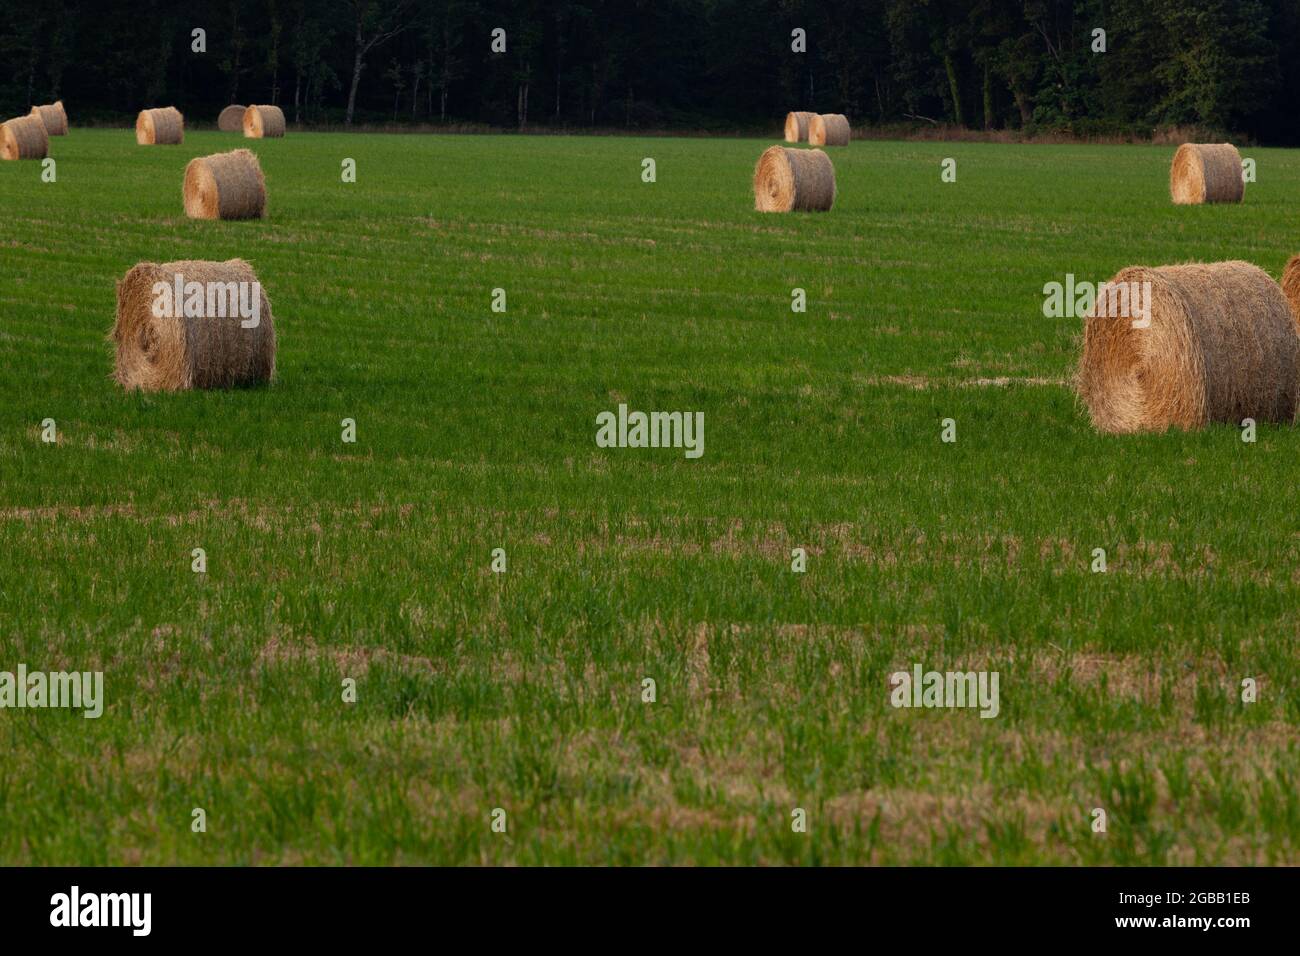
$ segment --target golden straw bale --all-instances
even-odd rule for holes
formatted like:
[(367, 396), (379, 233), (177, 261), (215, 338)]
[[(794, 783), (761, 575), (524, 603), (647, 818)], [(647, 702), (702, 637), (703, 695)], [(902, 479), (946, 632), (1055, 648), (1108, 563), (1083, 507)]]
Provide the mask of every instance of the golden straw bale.
[[(115, 380), (125, 388), (152, 391), (222, 388), (270, 382), (275, 370), (276, 336), (270, 304), (250, 264), (234, 258), (225, 262), (183, 261), (160, 264), (148, 262), (136, 264), (117, 285), (117, 313), (111, 337), (116, 347)], [(174, 295), (179, 275), (182, 297)], [(256, 323), (243, 315), (257, 311)]]
[(809, 124), (814, 113), (806, 111), (793, 111), (788, 113), (785, 121), (784, 136), (786, 142), (796, 143), (808, 141)]
[(285, 135), (286, 124), (283, 112), (279, 106), (254, 105), (246, 108), (243, 117), (243, 126), (244, 136), (250, 138), (279, 138)]
[(1242, 201), (1244, 193), (1242, 162), (1239, 153), (1233, 144), (1182, 144), (1176, 152), (1171, 166), (1170, 183), (1171, 196), (1174, 204), (1237, 203)]
[(819, 149), (793, 149), (778, 145), (765, 149), (756, 166), (753, 183), (756, 210), (767, 212), (812, 211), (828, 211), (833, 205), (836, 193), (834, 168), (827, 154)]
[(184, 212), (191, 218), (212, 219), (237, 219), (260, 218), (264, 215), (266, 203), (265, 182), (257, 156), (246, 148), (229, 152), (196, 158), (186, 166), (183, 185)]
[(49, 137), (44, 124), (39, 117), (30, 114), (6, 121), (0, 128), (0, 159), (5, 160), (34, 159), (43, 159), (48, 155)]
[(68, 120), (61, 100), (52, 104), (32, 106), (31, 115), (38, 116), (42, 121), (46, 128), (48, 135), (53, 136), (59, 136), (66, 135), (68, 131)]
[(136, 134), (137, 143), (141, 145), (178, 145), (183, 143), (184, 135), (184, 119), (182, 113), (173, 107), (142, 110), (137, 117)]
[(851, 138), (851, 129), (847, 118), (842, 114), (818, 114), (813, 116), (809, 122), (807, 140), (810, 145), (819, 146), (827, 145), (832, 146), (848, 146)]
[[(1212, 421), (1239, 425), (1244, 418), (1273, 422), (1293, 422), (1300, 390), (1300, 340), (1283, 290), (1263, 270), (1243, 261), (1122, 269), (1109, 283), (1118, 293), (1098, 292), (1096, 303), (1085, 320), (1082, 352), (1075, 385), (1098, 431), (1117, 433), (1199, 428)], [(1129, 289), (1127, 310), (1118, 290)], [(1133, 293), (1146, 300), (1145, 308), (1134, 304)]]

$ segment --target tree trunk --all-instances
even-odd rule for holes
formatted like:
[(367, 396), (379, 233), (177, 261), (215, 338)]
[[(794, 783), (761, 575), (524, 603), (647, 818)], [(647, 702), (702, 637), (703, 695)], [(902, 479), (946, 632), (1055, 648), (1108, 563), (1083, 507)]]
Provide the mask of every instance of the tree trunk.
[(234, 52), (229, 103), (238, 103), (238, 86), (240, 70), (240, 58), (243, 42), (239, 34), (238, 19), (239, 8), (237, 4), (232, 7), (233, 16), (231, 30)]
[(951, 53), (944, 53), (944, 63), (949, 83), (953, 104), (954, 120), (957, 126), (965, 127), (957, 71)]
[(358, 37), (358, 44), (354, 59), (354, 65), (351, 84), (348, 98), (345, 119), (345, 126), (352, 126), (355, 108), (355, 102), (363, 65), (363, 55)]
[(984, 68), (983, 85), (984, 130), (992, 130), (995, 123), (991, 68), (986, 64)]
[(301, 79), (302, 73), (300, 65), (296, 72), (294, 95), (294, 121), (295, 125), (300, 124), (300, 101)]
[(280, 31), (278, 22), (273, 21), (272, 34), (272, 46), (270, 58), (272, 69), (271, 105), (278, 104), (279, 89), (278, 80), (278, 43)]
[(442, 65), (440, 75), (440, 121), (445, 124), (447, 117), (447, 111), (448, 89), (453, 75), (452, 48), (448, 24), (444, 21), (443, 34)]
[(1012, 86), (1012, 92), (1020, 114), (1022, 128), (1029, 126), (1032, 122), (1033, 113), (1032, 106), (1026, 93), (1021, 89), (1016, 86)]

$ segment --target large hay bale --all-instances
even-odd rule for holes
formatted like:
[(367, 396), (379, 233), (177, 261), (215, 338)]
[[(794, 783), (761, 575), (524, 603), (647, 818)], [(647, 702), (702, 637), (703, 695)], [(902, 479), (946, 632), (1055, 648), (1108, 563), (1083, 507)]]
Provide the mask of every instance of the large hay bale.
[[(270, 304), (263, 289), (251, 285), (258, 281), (252, 266), (240, 259), (225, 261), (182, 261), (160, 264), (148, 262), (136, 264), (118, 284), (116, 320), (111, 335), (116, 347), (115, 380), (125, 388), (155, 391), (234, 387), (268, 382), (275, 372), (276, 338)], [(159, 282), (174, 290), (178, 274), (185, 284), (200, 283), (205, 292), (203, 315), (154, 314), (162, 292), (154, 286)], [(230, 284), (248, 283), (237, 290), (251, 308), (256, 289), (260, 311), (258, 325), (246, 329), (238, 312), (221, 317), (210, 293), (215, 288), (217, 302), (228, 301)]]
[(810, 145), (819, 146), (825, 145), (834, 146), (849, 146), (851, 135), (851, 129), (847, 118), (842, 114), (816, 114), (809, 120), (807, 141)]
[(1083, 349), (1075, 384), (1097, 430), (1113, 433), (1199, 428), (1212, 421), (1239, 425), (1244, 418), (1274, 422), (1293, 422), (1300, 393), (1300, 343), (1286, 299), (1277, 283), (1256, 266), (1239, 261), (1122, 269), (1109, 283), (1149, 283), (1149, 327), (1133, 327), (1134, 316), (1144, 312), (1130, 303), (1129, 316), (1121, 316), (1123, 299), (1098, 293), (1096, 304), (1085, 321)]
[(260, 218), (264, 215), (266, 200), (265, 181), (256, 155), (245, 148), (229, 152), (196, 158), (186, 166), (183, 185), (184, 207), (187, 217), (203, 219), (237, 219)]
[(1172, 199), (1175, 204), (1227, 203), (1242, 202), (1244, 185), (1241, 156), (1234, 145), (1226, 144), (1182, 144), (1176, 152), (1171, 166), (1170, 187)]
[(176, 145), (184, 143), (184, 119), (182, 113), (173, 107), (142, 110), (137, 117), (136, 134), (137, 143), (143, 145)]
[(244, 136), (250, 138), (275, 138), (284, 136), (286, 124), (283, 112), (278, 106), (254, 105), (246, 108), (242, 120)]
[(814, 114), (807, 111), (793, 111), (788, 113), (785, 121), (784, 136), (786, 143), (808, 142), (809, 124)]
[(243, 127), (243, 116), (247, 107), (240, 105), (229, 105), (221, 111), (218, 118), (218, 130), (228, 132), (240, 132)]
[(66, 113), (61, 100), (52, 104), (32, 106), (31, 115), (41, 118), (49, 136), (59, 136), (66, 135), (68, 131), (68, 123)]
[(0, 159), (7, 160), (32, 159), (43, 159), (47, 156), (49, 143), (48, 136), (44, 123), (36, 116), (30, 114), (5, 121), (0, 128)]
[(834, 167), (824, 151), (793, 149), (777, 145), (769, 148), (762, 154), (755, 169), (754, 180), (755, 207), (758, 211), (771, 212), (806, 211), (828, 211), (833, 205), (836, 193)]

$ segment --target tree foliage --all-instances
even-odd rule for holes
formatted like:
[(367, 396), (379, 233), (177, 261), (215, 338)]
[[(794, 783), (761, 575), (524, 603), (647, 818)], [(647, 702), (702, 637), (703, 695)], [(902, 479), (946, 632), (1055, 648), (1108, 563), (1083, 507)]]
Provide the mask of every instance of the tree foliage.
[[(918, 123), (1080, 134), (1146, 134), (1158, 127), (1190, 124), (1285, 145), (1299, 139), (1289, 106), (1300, 96), (1300, 2), (1291, 0), (620, 0), (211, 0), (207, 2), (12, 0), (0, 7), (0, 113), (24, 113), (31, 103), (63, 98), (77, 118), (111, 120), (167, 101), (196, 116), (214, 115), (226, 102), (277, 102), (298, 123), (451, 122), (520, 126), (736, 129), (768, 128), (791, 107), (849, 114), (856, 125)], [(807, 53), (791, 52), (791, 30), (806, 30)], [(506, 30), (506, 53), (489, 49), (494, 28)], [(207, 51), (190, 49), (194, 28), (206, 30)], [(1096, 30), (1105, 30), (1105, 52), (1098, 52)]]

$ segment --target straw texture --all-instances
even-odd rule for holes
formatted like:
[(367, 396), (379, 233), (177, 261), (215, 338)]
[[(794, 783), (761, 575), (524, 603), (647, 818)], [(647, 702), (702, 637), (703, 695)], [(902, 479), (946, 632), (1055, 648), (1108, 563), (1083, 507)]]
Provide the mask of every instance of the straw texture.
[(1237, 203), (1242, 201), (1244, 194), (1241, 157), (1235, 146), (1228, 144), (1183, 144), (1176, 152), (1171, 166), (1170, 183), (1171, 196), (1174, 204)]
[(239, 219), (260, 218), (264, 215), (266, 203), (265, 181), (256, 155), (247, 149), (239, 149), (229, 152), (196, 158), (186, 166), (183, 185), (184, 212), (191, 218), (210, 219)]
[(1210, 422), (1240, 423), (1245, 417), (1272, 422), (1293, 422), (1300, 390), (1300, 343), (1288, 303), (1280, 287), (1264, 271), (1244, 261), (1155, 267), (1130, 266), (1117, 274), (1110, 283), (1150, 282), (1150, 326), (1134, 329), (1131, 318), (1105, 315), (1105, 296), (1101, 296), (1085, 322), (1082, 356), (1076, 377), (1076, 387), (1098, 431), (1118, 433), (1200, 428)]
[(828, 156), (819, 149), (793, 149), (777, 145), (764, 150), (756, 166), (753, 183), (756, 209), (765, 212), (812, 211), (828, 211), (833, 205), (836, 193), (834, 168)]
[(251, 283), (258, 280), (251, 266), (242, 260), (234, 259), (225, 262), (183, 261), (160, 264), (148, 262), (136, 264), (117, 285), (117, 313), (111, 337), (116, 347), (115, 380), (125, 388), (152, 391), (221, 388), (270, 382), (275, 370), (276, 336), (269, 300), (261, 290), (259, 325), (243, 329), (240, 317), (154, 315), (157, 282), (173, 286), (178, 272), (186, 283)]

